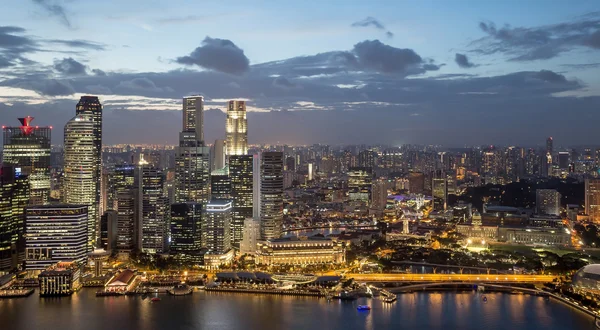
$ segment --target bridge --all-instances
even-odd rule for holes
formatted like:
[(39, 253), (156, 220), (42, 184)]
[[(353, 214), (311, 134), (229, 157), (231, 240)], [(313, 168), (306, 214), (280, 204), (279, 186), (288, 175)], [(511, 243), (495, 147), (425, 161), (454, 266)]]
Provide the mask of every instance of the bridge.
[(504, 285), (476, 282), (439, 282), (437, 283), (430, 283), (409, 285), (400, 287), (391, 288), (387, 288), (387, 290), (393, 293), (399, 293), (409, 291), (416, 291), (423, 290), (429, 288), (449, 287), (453, 287), (458, 285), (469, 286), (482, 286), (486, 288), (497, 289), (509, 291), (518, 291), (527, 293), (532, 294), (545, 294), (545, 292), (536, 289), (513, 286), (508, 283)]
[(334, 229), (377, 229), (377, 225), (352, 225), (338, 224), (334, 224), (336, 225), (311, 226), (307, 227), (303, 227), (284, 229), (283, 232), (288, 232), (303, 231), (311, 230)]
[(552, 282), (558, 276), (550, 275), (529, 275), (517, 274), (513, 275), (503, 274), (492, 274), (488, 275), (484, 274), (401, 274), (383, 273), (365, 274), (347, 273), (344, 278), (348, 279), (352, 278), (356, 281), (361, 282), (416, 282), (420, 283), (429, 282), (437, 282), (458, 284), (463, 283), (544, 283)]

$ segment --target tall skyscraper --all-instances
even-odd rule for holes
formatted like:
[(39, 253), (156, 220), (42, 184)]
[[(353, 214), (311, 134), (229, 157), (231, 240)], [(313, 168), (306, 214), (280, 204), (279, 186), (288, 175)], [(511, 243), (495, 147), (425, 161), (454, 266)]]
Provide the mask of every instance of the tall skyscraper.
[(283, 223), (283, 152), (262, 152), (261, 177), (260, 189), (261, 197), (261, 239), (266, 240), (278, 238), (281, 236)]
[(211, 176), (211, 200), (231, 200), (231, 180), (229, 174), (229, 170), (228, 166), (218, 170), (212, 171)]
[(116, 250), (120, 253), (127, 254), (133, 251), (137, 243), (136, 230), (135, 205), (136, 201), (135, 174), (135, 165), (117, 165), (112, 173), (112, 183), (110, 189), (113, 199), (112, 209), (117, 212)]
[(170, 254), (174, 255), (178, 258), (193, 262), (202, 262), (202, 257), (201, 253), (202, 247), (202, 205), (198, 203), (190, 202), (171, 205), (171, 210), (170, 229), (171, 235)]
[(137, 213), (138, 217), (138, 247), (142, 252), (149, 253), (166, 253), (168, 228), (168, 219), (170, 215), (169, 203), (168, 199), (165, 195), (165, 176), (161, 170), (150, 165), (141, 158), (138, 169), (138, 186), (137, 190), (138, 194), (137, 205), (138, 209)]
[(212, 171), (220, 169), (226, 166), (226, 144), (225, 140), (216, 140), (211, 148), (211, 169)]
[(100, 185), (99, 187), (100, 178), (97, 170), (98, 162), (96, 158), (98, 155), (96, 148), (95, 129), (95, 124), (93, 115), (87, 114), (78, 114), (65, 125), (64, 132), (64, 155), (63, 202), (67, 204), (88, 205), (88, 216), (87, 225), (88, 247), (90, 251), (98, 244), (97, 240), (99, 228), (98, 226), (99, 220), (98, 212)]
[(18, 119), (21, 123), (21, 127), (3, 127), (3, 142), (4, 140), (2, 163), (5, 165), (13, 165), (15, 169), (22, 174), (28, 176), (30, 188), (30, 205), (41, 205), (49, 203), (50, 185), (51, 185), (50, 176), (51, 127), (47, 127), (31, 126), (31, 122), (34, 118), (30, 116)]
[(253, 180), (253, 198), (252, 196), (253, 204), (253, 210), (252, 217), (255, 219), (261, 219), (261, 194), (260, 190), (261, 176), (261, 161), (262, 155), (259, 151), (259, 153), (252, 156), (253, 162), (253, 168), (252, 172)]
[(183, 98), (183, 132), (191, 132), (195, 133), (196, 140), (202, 145), (204, 144), (204, 134), (203, 130), (204, 126), (204, 112), (203, 114), (204, 106), (204, 101), (202, 96), (189, 96)]
[(94, 217), (92, 220), (96, 225), (99, 221), (100, 216), (98, 209), (101, 203), (101, 191), (102, 163), (102, 106), (97, 96), (82, 96), (76, 107), (76, 115), (90, 115), (93, 123), (93, 143), (94, 147), (93, 152), (93, 163), (95, 174), (94, 173), (95, 195), (95, 213), (89, 213)]
[(247, 129), (246, 106), (245, 101), (230, 100), (228, 103), (226, 125), (227, 147), (227, 155), (231, 156), (234, 155), (247, 155)]
[(203, 98), (198, 96), (184, 98), (183, 103), (183, 130), (180, 134), (179, 146), (175, 149), (175, 174), (176, 178), (175, 191), (175, 201), (179, 203), (183, 202), (192, 201), (206, 203), (209, 199), (210, 188), (209, 184), (210, 164), (210, 148), (204, 146), (203, 127)]
[(557, 190), (551, 189), (536, 189), (536, 210), (538, 214), (547, 215), (560, 215), (561, 198), (561, 194)]
[(227, 200), (212, 200), (207, 204), (205, 213), (203, 216), (202, 235), (205, 246), (208, 250), (208, 254), (223, 254), (227, 252), (231, 249), (231, 218), (232, 202)]
[(240, 243), (243, 237), (244, 219), (253, 217), (254, 198), (253, 197), (254, 192), (253, 167), (253, 155), (233, 155), (229, 157), (229, 175), (231, 186), (231, 198), (233, 199), (232, 220), (231, 229), (232, 227), (232, 243), (236, 246)]
[(600, 179), (588, 178), (585, 181), (585, 212), (590, 218), (590, 220), (596, 223), (600, 223)]
[(15, 168), (11, 166), (0, 167), (0, 272), (5, 271), (9, 271), (17, 267), (24, 257), (24, 245), (25, 219), (24, 210), (30, 199), (29, 191), (30, 187), (27, 176), (15, 171)]
[(26, 270), (42, 270), (58, 262), (70, 261), (82, 263), (86, 262), (87, 241), (88, 205), (72, 205), (60, 204), (56, 205), (33, 206), (26, 209)]

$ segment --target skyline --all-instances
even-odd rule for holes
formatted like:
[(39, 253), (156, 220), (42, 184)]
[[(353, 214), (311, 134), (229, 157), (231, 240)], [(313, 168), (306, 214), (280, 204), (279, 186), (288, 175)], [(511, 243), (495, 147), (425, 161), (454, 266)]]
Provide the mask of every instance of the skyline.
[[(530, 146), (542, 144), (547, 136), (553, 136), (558, 145), (589, 145), (600, 137), (593, 123), (599, 120), (600, 96), (600, 65), (596, 59), (600, 45), (600, 16), (592, 1), (580, 1), (575, 5), (539, 1), (522, 4), (515, 2), (471, 4), (464, 2), (427, 2), (419, 6), (409, 3), (351, 4), (342, 6), (336, 2), (321, 4), (322, 10), (303, 18), (309, 6), (290, 11), (284, 3), (248, 8), (244, 3), (232, 3), (226, 6), (202, 5), (202, 15), (180, 15), (189, 12), (201, 12), (193, 5), (152, 3), (138, 11), (139, 2), (131, 1), (118, 9), (136, 13), (126, 17), (114, 15), (116, 1), (99, 6), (86, 2), (38, 0), (18, 3), (0, 14), (4, 27), (0, 27), (0, 125), (14, 126), (18, 117), (32, 115), (38, 124), (60, 130), (72, 116), (73, 106), (82, 94), (98, 95), (104, 107), (105, 144), (128, 143), (176, 144), (181, 118), (181, 98), (195, 93), (205, 96), (205, 127), (207, 144), (225, 136), (226, 103), (231, 99), (247, 100), (249, 143), (292, 144), (442, 144), (449, 146), (494, 144)], [(81, 18), (81, 13), (93, 13), (103, 28)], [(53, 134), (53, 144), (62, 144), (60, 135)], [(237, 24), (220, 24), (230, 18)]]

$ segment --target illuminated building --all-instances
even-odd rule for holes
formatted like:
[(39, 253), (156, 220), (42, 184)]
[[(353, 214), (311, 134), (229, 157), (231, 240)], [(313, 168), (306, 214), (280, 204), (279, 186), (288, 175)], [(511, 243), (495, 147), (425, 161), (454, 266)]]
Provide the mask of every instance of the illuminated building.
[(373, 182), (372, 186), (371, 203), (371, 208), (376, 210), (379, 213), (383, 213), (387, 203), (388, 190), (392, 188), (392, 183), (389, 179), (381, 178)]
[(216, 140), (211, 148), (211, 169), (212, 171), (220, 169), (226, 166), (226, 144), (225, 140)]
[(59, 262), (49, 267), (40, 273), (38, 277), (40, 288), (39, 296), (67, 296), (72, 294), (81, 288), (82, 284), (80, 279), (81, 275), (80, 265), (73, 262)]
[(0, 272), (5, 271), (9, 271), (17, 267), (24, 257), (23, 240), (25, 219), (24, 210), (30, 200), (29, 191), (30, 187), (27, 176), (16, 173), (14, 167), (8, 166), (0, 167)]
[(561, 195), (558, 191), (553, 189), (536, 189), (536, 213), (544, 215), (560, 215)]
[(25, 241), (26, 253), (26, 270), (43, 270), (58, 262), (70, 261), (84, 264), (87, 258), (87, 235), (88, 209), (87, 205), (58, 204), (54, 205), (32, 206), (26, 208), (26, 237)]
[(199, 144), (204, 145), (204, 134), (203, 130), (204, 116), (204, 101), (202, 96), (189, 96), (183, 98), (183, 132), (190, 132), (194, 133), (196, 140), (200, 142)]
[(253, 167), (252, 171), (253, 183), (253, 193), (252, 200), (253, 210), (252, 217), (256, 219), (260, 219), (261, 215), (261, 195), (260, 191), (261, 175), (261, 162), (262, 156), (260, 152), (252, 156), (252, 161)]
[(262, 155), (260, 193), (261, 238), (264, 240), (279, 238), (282, 233), (283, 219), (283, 152), (263, 152)]
[(88, 213), (89, 215), (87, 223), (88, 248), (90, 251), (97, 245), (98, 231), (98, 216), (99, 194), (100, 188), (99, 183), (100, 177), (96, 176), (100, 173), (97, 169), (98, 163), (96, 158), (97, 154), (94, 135), (95, 129), (95, 124), (93, 120), (93, 116), (88, 114), (80, 114), (71, 119), (65, 126), (64, 131), (64, 172), (62, 201), (67, 204), (89, 205)]
[(227, 200), (211, 200), (207, 205), (202, 221), (202, 239), (208, 254), (217, 255), (221, 255), (227, 253), (231, 248), (231, 233), (232, 211), (232, 202)]
[(348, 193), (350, 200), (358, 200), (367, 202), (370, 200), (372, 180), (372, 168), (353, 167), (348, 172)]
[(600, 288), (600, 264), (589, 264), (578, 270), (575, 274), (572, 279), (572, 286), (576, 291), (580, 291), (583, 293), (590, 293), (594, 295), (598, 295)]
[(237, 245), (242, 241), (244, 221), (247, 218), (253, 217), (254, 200), (253, 159), (253, 155), (234, 155), (229, 157), (229, 176), (231, 184), (231, 197), (233, 201), (232, 218), (232, 244)]
[(246, 106), (245, 101), (230, 100), (228, 103), (226, 124), (227, 150), (227, 156), (238, 155), (247, 155), (247, 129)]
[(358, 157), (358, 166), (368, 168), (375, 169), (375, 164), (376, 154), (374, 151), (368, 150), (363, 150), (359, 152)]
[(111, 189), (114, 197), (114, 203), (113, 208), (117, 213), (116, 249), (120, 253), (128, 254), (135, 248), (137, 241), (135, 234), (136, 225), (135, 216), (135, 203), (136, 199), (135, 184), (135, 166), (131, 165), (117, 165), (112, 173), (113, 181)]
[(230, 200), (231, 198), (232, 189), (231, 180), (229, 174), (229, 169), (230, 168), (227, 167), (215, 170), (211, 173), (211, 200), (222, 199)]
[(251, 218), (247, 218), (244, 220), (243, 237), (240, 243), (240, 254), (255, 254), (257, 247), (257, 243), (260, 239), (260, 221), (256, 219)]
[(210, 168), (210, 148), (204, 146), (203, 125), (203, 97), (186, 97), (183, 101), (183, 114), (184, 120), (182, 133), (180, 131), (179, 146), (175, 148), (175, 177), (176, 181), (175, 190), (175, 201), (179, 203), (190, 201), (205, 203), (209, 200), (210, 188), (209, 180)]
[(203, 260), (202, 251), (202, 205), (198, 203), (189, 202), (171, 205), (171, 212), (170, 229), (171, 235), (170, 254), (174, 255), (178, 258), (191, 261), (199, 264)]
[(340, 264), (345, 262), (345, 251), (342, 243), (327, 238), (309, 237), (310, 238), (302, 237), (301, 238), (294, 237), (290, 238), (283, 238), (258, 242), (255, 260), (256, 264), (263, 265), (291, 265), (298, 266), (320, 264)]
[(18, 127), (3, 127), (3, 144), (2, 163), (5, 165), (13, 165), (15, 169), (22, 174), (28, 176), (30, 188), (30, 205), (37, 205), (48, 204), (50, 192), (50, 175), (51, 127), (45, 127), (31, 126), (31, 121), (35, 118), (28, 116), (23, 118), (18, 118), (22, 126)]
[(138, 247), (143, 253), (164, 253), (166, 249), (168, 229), (168, 225), (167, 221), (170, 214), (168, 199), (164, 193), (165, 178), (162, 170), (156, 168), (150, 165), (146, 162), (142, 158), (139, 163), (138, 172), (138, 196), (137, 203), (138, 227), (137, 234), (139, 235), (137, 239)]
[(600, 223), (600, 179), (587, 178), (585, 181), (585, 212), (589, 217), (590, 220), (596, 223)]

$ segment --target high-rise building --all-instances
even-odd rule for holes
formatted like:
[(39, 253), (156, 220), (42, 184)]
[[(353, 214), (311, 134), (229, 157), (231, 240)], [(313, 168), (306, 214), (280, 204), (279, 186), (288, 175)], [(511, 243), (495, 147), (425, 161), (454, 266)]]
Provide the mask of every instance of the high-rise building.
[(278, 238), (281, 236), (283, 223), (283, 152), (262, 152), (261, 177), (260, 188), (261, 200), (260, 204), (261, 212), (261, 239), (266, 240)]
[(28, 176), (30, 188), (30, 205), (41, 205), (49, 203), (50, 187), (51, 183), (50, 176), (51, 127), (47, 127), (31, 126), (31, 122), (34, 118), (30, 116), (19, 118), (22, 126), (18, 127), (3, 127), (3, 145), (2, 163), (5, 165), (12, 165), (16, 171)]
[(108, 210), (101, 216), (100, 221), (100, 243), (99, 247), (107, 251), (112, 251), (116, 249), (118, 226), (118, 216), (117, 211), (113, 210)]
[(202, 261), (202, 205), (198, 203), (190, 202), (171, 205), (171, 210), (170, 229), (171, 235), (170, 254), (174, 255), (178, 258), (189, 261), (198, 263)]
[(253, 162), (252, 160), (253, 167), (252, 174), (253, 180), (252, 178), (253, 184), (253, 195), (252, 200), (253, 210), (252, 217), (256, 219), (261, 219), (261, 194), (260, 190), (261, 176), (261, 152), (252, 156)]
[(200, 142), (200, 146), (204, 144), (204, 134), (203, 130), (204, 126), (204, 101), (202, 96), (189, 96), (183, 98), (183, 132), (191, 132), (195, 133), (196, 140)]
[(216, 170), (211, 173), (211, 200), (221, 199), (225, 199), (229, 200), (232, 198), (231, 195), (232, 190), (231, 181), (229, 174), (229, 167), (225, 167), (220, 169)]
[(251, 218), (244, 219), (243, 238), (240, 244), (240, 254), (252, 254), (256, 253), (257, 245), (258, 240), (260, 240), (260, 220), (255, 219)]
[(590, 220), (596, 223), (600, 223), (600, 179), (589, 178), (585, 180), (585, 213), (589, 216)]
[(11, 166), (0, 167), (0, 272), (4, 271), (8, 271), (17, 267), (24, 257), (24, 245), (25, 219), (24, 210), (30, 199), (29, 193), (30, 185), (27, 176), (15, 171), (15, 168)]
[(363, 150), (359, 152), (358, 157), (358, 166), (360, 167), (364, 167), (368, 168), (375, 169), (375, 164), (376, 154), (374, 151), (370, 150)]
[(245, 101), (232, 100), (228, 102), (226, 125), (227, 147), (227, 155), (231, 156), (234, 155), (247, 155), (247, 129), (246, 106)]
[(135, 165), (119, 165), (115, 167), (112, 176), (112, 183), (111, 190), (114, 197), (114, 203), (112, 207), (117, 212), (116, 248), (117, 252), (124, 254), (128, 254), (132, 252), (135, 247), (137, 242), (136, 231), (135, 205), (136, 201), (135, 174)]
[(211, 169), (212, 171), (220, 169), (226, 166), (226, 144), (225, 140), (216, 140), (211, 148)]
[(142, 252), (149, 253), (166, 253), (168, 234), (168, 219), (170, 215), (169, 204), (168, 198), (165, 195), (165, 177), (163, 171), (150, 165), (146, 162), (142, 158), (139, 163), (138, 172), (138, 186), (137, 190), (138, 194), (137, 205), (138, 209), (137, 213), (138, 217), (138, 240), (137, 238), (138, 247)]
[(61, 204), (57, 205), (30, 206), (25, 210), (26, 218), (26, 270), (43, 270), (55, 263), (68, 261), (84, 263), (87, 258), (88, 241), (87, 237), (88, 205), (76, 205)]
[(212, 200), (207, 204), (205, 213), (202, 218), (202, 235), (205, 247), (208, 251), (209, 254), (224, 254), (231, 249), (231, 229), (230, 225), (232, 220), (232, 202), (227, 200)]
[(546, 153), (552, 155), (554, 150), (553, 147), (553, 139), (552, 137), (548, 137), (546, 141)]
[(90, 251), (97, 245), (99, 216), (98, 217), (99, 194), (100, 188), (97, 167), (98, 166), (95, 134), (95, 124), (93, 115), (87, 114), (78, 114), (65, 125), (64, 132), (64, 172), (62, 201), (67, 204), (88, 205), (87, 233), (88, 241), (88, 248)]
[(231, 186), (231, 197), (233, 201), (232, 218), (232, 244), (236, 246), (241, 242), (243, 235), (244, 220), (253, 216), (254, 200), (253, 195), (254, 191), (253, 168), (253, 155), (233, 155), (229, 157), (229, 175)]
[(557, 190), (551, 189), (536, 189), (536, 213), (543, 215), (560, 215), (561, 195)]
[(190, 201), (205, 203), (209, 200), (210, 188), (209, 180), (210, 168), (210, 148), (204, 146), (203, 125), (203, 98), (198, 96), (184, 98), (183, 103), (183, 130), (180, 134), (179, 146), (175, 150), (175, 201), (179, 203)]
[(82, 96), (76, 106), (76, 115), (89, 115), (93, 124), (92, 136), (93, 138), (93, 157), (94, 179), (94, 196), (95, 200), (94, 209), (90, 209), (90, 219), (93, 223), (95, 227), (95, 233), (91, 236), (94, 240), (91, 247), (98, 244), (97, 239), (98, 225), (100, 216), (99, 209), (101, 202), (102, 151), (102, 128), (103, 124), (102, 117), (102, 106), (97, 96)]
[(558, 152), (557, 161), (558, 159), (558, 165), (559, 169), (564, 170), (568, 169), (569, 166), (570, 154), (569, 152), (561, 151), (562, 152)]
[(352, 167), (347, 171), (348, 179), (348, 192), (350, 200), (359, 200), (367, 202), (370, 200), (372, 180), (372, 168), (356, 167)]

